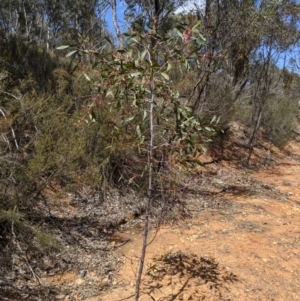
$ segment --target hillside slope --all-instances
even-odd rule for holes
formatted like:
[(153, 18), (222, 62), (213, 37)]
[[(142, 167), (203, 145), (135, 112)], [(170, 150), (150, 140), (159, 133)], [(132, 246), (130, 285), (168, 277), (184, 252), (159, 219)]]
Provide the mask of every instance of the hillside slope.
[[(225, 137), (213, 151), (203, 157), (204, 166), (184, 180), (179, 198), (158, 208), (167, 211), (168, 220), (157, 229), (157, 219), (152, 219), (150, 236), (156, 238), (149, 246), (143, 279), (141, 300), (299, 300), (300, 285), (297, 280), (300, 274), (300, 143), (295, 140), (288, 144), (284, 150), (280, 150), (260, 137), (250, 160), (250, 166), (245, 165), (247, 150), (242, 143), (247, 140), (247, 129), (236, 123), (229, 128)], [(143, 212), (144, 202), (134, 195), (124, 195), (117, 191), (95, 192), (84, 189), (59, 200), (50, 190), (48, 203), (39, 204), (40, 209), (45, 215), (45, 227), (56, 236), (61, 246), (61, 252), (38, 256), (34, 249), (24, 252), (16, 247), (12, 270), (6, 269), (1, 279), (0, 300), (71, 300), (91, 301), (104, 300), (133, 300), (135, 275), (142, 239)], [(2, 270), (5, 266), (4, 253)]]

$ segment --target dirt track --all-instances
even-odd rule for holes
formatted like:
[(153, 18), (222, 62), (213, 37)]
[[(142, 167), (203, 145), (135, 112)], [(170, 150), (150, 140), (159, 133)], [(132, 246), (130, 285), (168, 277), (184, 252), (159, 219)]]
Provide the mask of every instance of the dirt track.
[[(262, 182), (262, 187), (266, 188), (264, 192), (251, 193), (251, 189), (247, 191), (234, 192), (230, 191), (222, 194), (217, 202), (203, 210), (203, 199), (197, 206), (198, 200), (191, 195), (187, 196), (194, 218), (182, 221), (179, 225), (162, 227), (159, 231), (154, 241), (149, 247), (143, 280), (141, 301), (154, 300), (158, 301), (169, 300), (265, 300), (300, 300), (300, 162), (293, 158), (300, 156), (300, 144), (292, 143), (289, 148), (293, 155), (282, 159), (275, 166), (253, 173), (250, 177)], [(133, 300), (135, 272), (142, 238), (139, 229), (133, 228), (117, 234), (114, 240), (123, 241), (130, 238), (130, 242), (119, 248), (119, 255), (123, 258), (124, 264), (117, 275), (113, 276), (114, 287), (99, 296), (86, 299), (90, 301), (103, 300)], [(150, 234), (154, 235), (155, 229)]]
[[(294, 142), (287, 147), (289, 154), (282, 152), (270, 145), (256, 149), (254, 157), (265, 162), (265, 148), (273, 155), (267, 158), (274, 163), (272, 167), (262, 168), (256, 172), (228, 161), (206, 167), (205, 174), (188, 179), (186, 190), (182, 195), (185, 206), (174, 210), (175, 221), (161, 227), (157, 233), (154, 227), (150, 230), (150, 238), (157, 234), (153, 242), (148, 247), (142, 285), (141, 301), (201, 300), (254, 301), (275, 300), (289, 301), (300, 300), (300, 143)], [(80, 226), (81, 234), (78, 239), (85, 251), (70, 243), (70, 256), (75, 264), (62, 273), (49, 273), (41, 279), (44, 287), (60, 292), (53, 300), (96, 301), (134, 300), (135, 275), (142, 239), (142, 220), (133, 220), (120, 227), (120, 232), (105, 233), (106, 240), (97, 237), (98, 229), (91, 227), (96, 236), (84, 236), (84, 227)], [(78, 204), (87, 209), (87, 205), (81, 201), (73, 205), (64, 205), (69, 210), (60, 210), (60, 213), (78, 215)], [(95, 207), (96, 203), (91, 202), (93, 212), (104, 208), (104, 203)], [(69, 236), (75, 235), (77, 227)], [(226, 147), (236, 153), (236, 149)]]

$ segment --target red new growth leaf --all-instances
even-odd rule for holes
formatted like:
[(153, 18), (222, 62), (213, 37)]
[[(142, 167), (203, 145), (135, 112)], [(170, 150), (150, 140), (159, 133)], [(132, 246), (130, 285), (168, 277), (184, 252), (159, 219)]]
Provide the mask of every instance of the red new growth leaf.
[(192, 30), (190, 28), (186, 28), (183, 33), (183, 37), (185, 41), (187, 41), (191, 40), (192, 34)]

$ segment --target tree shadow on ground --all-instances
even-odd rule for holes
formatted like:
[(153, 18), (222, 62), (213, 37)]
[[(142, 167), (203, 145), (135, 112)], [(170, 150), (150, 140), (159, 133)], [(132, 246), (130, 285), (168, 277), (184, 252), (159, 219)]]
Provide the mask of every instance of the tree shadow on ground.
[[(167, 253), (155, 261), (155, 264), (150, 267), (147, 271), (149, 278), (145, 280), (143, 293), (148, 295), (152, 300), (159, 301), (188, 300), (202, 300), (205, 296), (206, 292), (217, 292), (221, 295), (221, 290), (225, 285), (238, 281), (237, 277), (234, 273), (230, 272), (224, 268), (220, 267), (214, 258), (204, 257), (199, 257), (193, 254), (191, 255), (180, 252), (173, 253)], [(158, 290), (162, 291), (162, 287), (164, 289), (163, 296), (161, 294), (157, 294)], [(166, 288), (167, 286), (172, 287), (171, 292)], [(202, 286), (206, 287), (202, 290), (198, 288)]]

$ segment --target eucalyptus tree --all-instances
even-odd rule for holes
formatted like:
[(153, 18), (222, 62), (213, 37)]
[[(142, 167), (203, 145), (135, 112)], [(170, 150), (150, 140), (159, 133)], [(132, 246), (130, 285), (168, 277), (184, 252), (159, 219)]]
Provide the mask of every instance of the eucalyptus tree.
[[(111, 122), (110, 144), (107, 148), (113, 151), (120, 150), (132, 149), (140, 161), (135, 164), (140, 166), (140, 172), (132, 175), (127, 183), (135, 183), (138, 188), (146, 187), (146, 193), (147, 199), (144, 220), (143, 242), (136, 280), (135, 300), (139, 300), (141, 282), (144, 266), (146, 250), (149, 243), (148, 234), (150, 212), (157, 183), (160, 176), (160, 164), (166, 165), (168, 157), (172, 156), (175, 162), (183, 167), (190, 167), (199, 162), (197, 158), (205, 149), (204, 145), (209, 142), (211, 137), (216, 133), (215, 129), (218, 119), (206, 120), (201, 116), (195, 116), (189, 102), (180, 100), (178, 92), (174, 89), (170, 79), (170, 72), (175, 65), (181, 65), (183, 69), (188, 69), (192, 62), (198, 62), (201, 58), (201, 51), (206, 41), (199, 30), (200, 22), (195, 19), (188, 24), (182, 24), (177, 27), (165, 32), (161, 30), (160, 13), (154, 9), (158, 15), (149, 14), (148, 25), (144, 29), (132, 27), (126, 35), (127, 41), (123, 49), (103, 49), (104, 53), (91, 51), (83, 48), (79, 45), (69, 53), (89, 54), (97, 57), (97, 70), (100, 76), (96, 82), (91, 79), (89, 74), (85, 74), (86, 79), (98, 88), (98, 95), (90, 110), (90, 121), (96, 122), (99, 103), (108, 106), (110, 112), (114, 112)], [(70, 46), (62, 46), (58, 49), (66, 49)]]
[(78, 33), (82, 36), (92, 38), (95, 42), (98, 38), (99, 42), (107, 33), (104, 20), (104, 16), (108, 5), (107, 1), (89, 0), (83, 1), (79, 0), (75, 1), (65, 0), (60, 1), (50, 0), (44, 0), (49, 24), (49, 28), (54, 46), (60, 43), (68, 41), (69, 42), (74, 43), (79, 41)]
[(122, 37), (120, 28), (118, 23), (117, 16), (117, 1), (115, 0), (111, 0), (111, 4), (112, 12), (113, 22), (117, 36), (119, 43), (120, 48), (123, 48), (123, 37)]
[(246, 0), (242, 1), (234, 0), (230, 1), (226, 0), (218, 0), (216, 1), (206, 0), (204, 7), (199, 7), (194, 11), (202, 22), (202, 30), (207, 40), (206, 46), (203, 52), (204, 67), (198, 75), (197, 89), (194, 98), (194, 105), (195, 111), (201, 112), (210, 109), (210, 103), (215, 101), (211, 98), (215, 98), (215, 94), (210, 95), (211, 89), (215, 90), (213, 86), (212, 77), (220, 72), (227, 77), (226, 83), (229, 82), (231, 87), (237, 91), (242, 90), (246, 83), (245, 76), (250, 58), (249, 57), (251, 51), (257, 47), (259, 40), (257, 27), (255, 28), (258, 15), (254, 4), (255, 0)]
[[(252, 98), (253, 106), (251, 122), (252, 128), (252, 133), (248, 143), (249, 151), (249, 155), (247, 161), (249, 163), (250, 158), (258, 129), (262, 123), (262, 118), (266, 102), (270, 95), (274, 94), (275, 90), (278, 86), (278, 83), (273, 75), (273, 67), (277, 65), (288, 50), (294, 47), (299, 43), (300, 33), (297, 24), (299, 18), (300, 6), (294, 1), (284, 0), (286, 1), (261, 1), (258, 10), (260, 17), (258, 21), (260, 28), (260, 38), (258, 46), (252, 52), (251, 62), (252, 66), (252, 86), (253, 96)], [(284, 75), (285, 70), (281, 73)]]
[(107, 34), (104, 19), (104, 15), (108, 5), (107, 1), (103, 0), (75, 0), (77, 1), (63, 0), (59, 1), (55, 0), (2, 0), (0, 8), (0, 25), (2, 33), (5, 37), (13, 36), (20, 40), (33, 42), (37, 42), (42, 45), (44, 44), (47, 48), (55, 46), (56, 43), (61, 43), (62, 41), (77, 42), (78, 38), (77, 34), (78, 32), (82, 35), (92, 37), (95, 39), (100, 39)]
[[(293, 52), (289, 54), (290, 58), (297, 55), (295, 48), (299, 43), (299, 30), (298, 26), (300, 5), (298, 1), (288, 0), (277, 1), (265, 0), (260, 1), (250, 0), (205, 0), (205, 6), (193, 11), (202, 21), (202, 31), (208, 41), (203, 51), (203, 57), (202, 68), (198, 70), (197, 89), (193, 90), (194, 111), (199, 113), (207, 111), (212, 111), (228, 118), (226, 112), (234, 109), (238, 111), (242, 109), (234, 105), (242, 99), (248, 99), (253, 105), (250, 121), (252, 132), (248, 145), (251, 154), (257, 131), (261, 124), (264, 105), (269, 95), (273, 93), (276, 83), (272, 74), (273, 67), (281, 63), (286, 51)], [(224, 106), (224, 97), (227, 102)]]
[(141, 0), (143, 1), (135, 0), (125, 0), (127, 7), (125, 14), (125, 18), (130, 22), (137, 28), (144, 28), (148, 26), (154, 22), (157, 26), (157, 28), (160, 28), (165, 31), (172, 29), (171, 23), (172, 24), (170, 16), (175, 13), (176, 9), (183, 5), (188, 0)]

